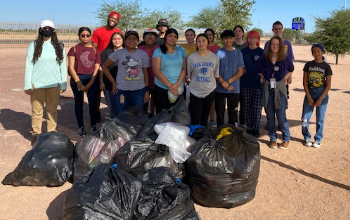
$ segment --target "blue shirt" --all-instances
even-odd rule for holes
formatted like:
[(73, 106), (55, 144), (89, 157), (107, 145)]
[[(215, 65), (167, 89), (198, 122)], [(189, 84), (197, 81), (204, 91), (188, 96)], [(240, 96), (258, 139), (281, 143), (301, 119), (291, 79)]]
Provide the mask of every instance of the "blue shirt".
[[(238, 68), (240, 67), (244, 68), (245, 67), (243, 59), (243, 56), (240, 50), (236, 49), (229, 51), (224, 48), (220, 48), (216, 53), (218, 55), (220, 62), (219, 75), (226, 81), (233, 76), (238, 73)], [(222, 88), (220, 84), (217, 81), (216, 92), (225, 93), (240, 93), (240, 78), (230, 84), (235, 89), (231, 91), (228, 91)]]
[[(175, 46), (175, 52), (172, 54), (165, 53), (167, 54), (162, 53), (160, 48), (158, 48), (154, 51), (153, 56), (154, 57), (160, 57), (161, 59), (161, 70), (163, 74), (164, 74), (171, 84), (175, 84), (178, 80), (183, 66), (183, 57), (187, 58), (187, 54), (184, 48), (179, 46)], [(156, 85), (162, 88), (167, 90), (168, 88), (155, 77), (154, 81)], [(184, 82), (182, 82), (181, 86), (184, 86)]]
[(242, 76), (240, 79), (240, 86), (246, 88), (255, 88), (257, 89), (262, 88), (262, 84), (260, 82), (260, 76), (259, 76), (257, 71), (254, 70), (254, 65), (257, 60), (264, 54), (264, 50), (262, 48), (258, 47), (255, 49), (251, 49), (248, 47), (245, 48), (241, 50), (242, 53), (246, 71)]

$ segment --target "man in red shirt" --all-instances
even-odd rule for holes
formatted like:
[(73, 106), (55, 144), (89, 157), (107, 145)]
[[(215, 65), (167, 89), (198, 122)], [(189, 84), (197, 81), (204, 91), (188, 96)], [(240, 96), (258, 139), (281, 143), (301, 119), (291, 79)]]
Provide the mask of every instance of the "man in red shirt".
[(100, 53), (106, 48), (109, 42), (111, 37), (114, 32), (118, 32), (123, 33), (120, 29), (116, 28), (120, 18), (120, 14), (115, 11), (111, 11), (108, 17), (106, 26), (97, 29), (93, 32), (91, 40), (94, 47), (97, 47)]
[[(107, 20), (107, 24), (103, 27), (96, 29), (93, 33), (91, 39), (93, 47), (97, 47), (100, 53), (106, 48), (109, 42), (111, 37), (114, 32), (119, 32), (123, 34), (123, 33), (120, 29), (116, 28), (120, 18), (120, 14), (116, 11), (112, 11), (109, 15)], [(101, 120), (100, 105), (101, 95), (101, 91), (99, 91), (97, 97), (97, 121), (100, 122)], [(101, 68), (99, 74), (103, 74)], [(96, 78), (99, 79), (99, 77)]]

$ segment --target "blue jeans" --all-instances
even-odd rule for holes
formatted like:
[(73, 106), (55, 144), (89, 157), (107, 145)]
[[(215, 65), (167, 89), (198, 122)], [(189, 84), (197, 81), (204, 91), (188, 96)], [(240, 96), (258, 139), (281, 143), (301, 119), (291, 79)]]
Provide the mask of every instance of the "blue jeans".
[[(320, 106), (316, 108), (316, 133), (314, 137), (315, 142), (316, 141), (321, 141), (323, 137), (324, 121), (325, 116), (329, 97), (328, 93), (323, 99)], [(307, 98), (305, 95), (303, 106), (303, 110), (302, 119), (307, 119), (306, 126), (302, 126), (302, 133), (304, 137), (305, 140), (309, 140), (311, 139), (311, 135), (309, 131), (309, 124), (314, 108), (314, 106), (309, 106), (308, 103)], [(315, 103), (321, 95), (324, 89), (323, 86), (322, 88), (310, 89), (309, 88), (310, 95), (314, 101)]]
[(115, 96), (113, 93), (113, 91), (109, 90), (105, 90), (104, 93), (108, 108), (109, 112), (109, 116), (111, 119), (116, 117), (117, 115), (117, 106)]
[[(145, 88), (137, 90), (134, 91), (124, 90), (118, 90), (118, 92), (115, 96), (117, 111), (117, 115), (122, 112), (135, 105), (139, 106), (141, 110), (142, 108), (143, 110), (144, 98), (145, 92)], [(124, 102), (125, 103), (121, 102), (121, 98), (122, 94), (124, 97)]]
[(270, 141), (276, 141), (277, 139), (276, 129), (275, 124), (275, 116), (276, 114), (278, 120), (278, 124), (281, 129), (282, 133), (282, 137), (283, 141), (288, 141), (290, 140), (290, 136), (289, 125), (286, 116), (286, 110), (287, 100), (285, 96), (280, 91), (281, 108), (276, 110), (274, 102), (274, 90), (270, 88), (269, 93), (268, 102), (266, 110), (267, 120), (268, 132), (269, 138), (270, 136)]

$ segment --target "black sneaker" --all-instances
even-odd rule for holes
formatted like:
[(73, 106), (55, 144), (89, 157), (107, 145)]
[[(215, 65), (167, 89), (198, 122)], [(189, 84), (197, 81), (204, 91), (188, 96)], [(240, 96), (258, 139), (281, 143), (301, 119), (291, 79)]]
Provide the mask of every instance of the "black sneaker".
[(79, 128), (77, 133), (79, 136), (83, 136), (87, 134), (84, 127), (80, 127), (82, 128)]
[(253, 133), (252, 133), (254, 137), (259, 138), (260, 137), (260, 133), (259, 130), (253, 130)]
[(36, 141), (38, 136), (36, 135), (32, 135), (31, 144), (31, 145), (35, 145), (34, 144)]
[(97, 125), (92, 126), (90, 129), (90, 133), (93, 133), (97, 131), (96, 126)]

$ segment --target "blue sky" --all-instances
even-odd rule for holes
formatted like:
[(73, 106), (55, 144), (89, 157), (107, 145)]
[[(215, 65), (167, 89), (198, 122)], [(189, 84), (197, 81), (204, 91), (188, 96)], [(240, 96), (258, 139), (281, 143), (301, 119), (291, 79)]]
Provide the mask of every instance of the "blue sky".
[[(0, 21), (21, 22), (28, 22), (39, 23), (44, 19), (51, 19), (57, 24), (87, 25), (92, 26), (99, 24), (95, 13), (103, 1), (99, 0), (59, 0), (61, 1), (39, 0), (32, 1), (24, 0), (6, 0), (1, 2), (0, 15)], [(303, 17), (305, 20), (306, 32), (310, 33), (314, 31), (314, 17), (327, 17), (332, 10), (344, 8), (346, 0), (295, 0), (291, 1), (275, 0), (256, 0), (252, 13), (251, 19), (253, 24), (252, 27), (256, 27), (260, 28), (265, 32), (271, 31), (271, 26), (274, 21), (279, 20), (284, 24), (284, 27), (291, 28), (291, 22), (294, 17)], [(171, 1), (157, 0), (152, 0), (148, 1), (140, 1), (142, 8), (155, 9), (160, 9), (169, 6), (183, 13), (183, 19), (186, 20), (196, 13), (202, 8), (210, 6), (214, 6), (218, 4), (219, 0), (175, 0)]]

